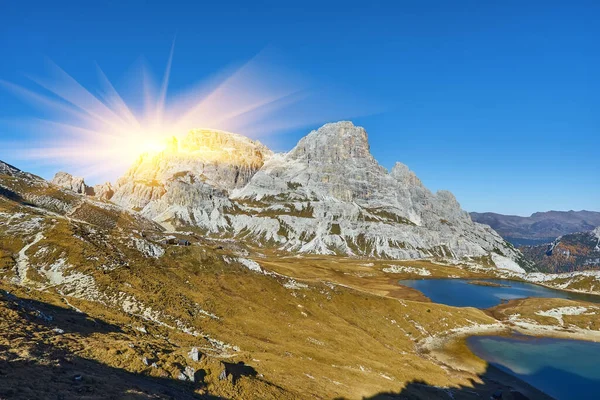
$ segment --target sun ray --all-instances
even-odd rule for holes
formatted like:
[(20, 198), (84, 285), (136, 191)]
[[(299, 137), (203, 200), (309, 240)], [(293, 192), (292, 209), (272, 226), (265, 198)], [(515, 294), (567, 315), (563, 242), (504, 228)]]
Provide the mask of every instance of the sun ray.
[[(299, 103), (312, 103), (306, 100), (315, 93), (306, 80), (286, 70), (270, 65), (267, 53), (263, 50), (247, 61), (221, 71), (176, 94), (168, 93), (175, 45), (173, 40), (161, 82), (157, 84), (144, 61), (134, 75), (140, 84), (139, 89), (120, 94), (98, 64), (99, 89), (94, 94), (56, 64), (50, 62), (50, 76), (45, 78), (29, 78), (44, 91), (37, 91), (12, 83), (0, 80), (0, 85), (43, 110), (49, 117), (17, 121), (27, 133), (28, 140), (15, 143), (2, 143), (3, 148), (9, 149), (12, 158), (35, 160), (58, 166), (71, 168), (70, 172), (104, 180), (113, 179), (122, 174), (141, 153), (148, 151), (158, 151), (168, 137), (185, 135), (190, 129), (209, 128), (236, 132), (252, 137), (265, 137), (283, 129), (308, 125), (307, 115), (313, 115), (310, 120), (325, 120), (326, 108), (321, 102), (318, 109), (308, 113), (304, 111), (295, 116), (282, 118), (278, 113), (289, 110)], [(142, 107), (135, 107), (128, 99), (142, 99)]]
[(169, 56), (162, 83), (160, 91), (156, 108), (156, 116), (159, 123), (162, 121), (165, 106), (167, 90), (168, 88), (170, 76), (175, 44), (175, 40), (174, 38), (172, 45)]

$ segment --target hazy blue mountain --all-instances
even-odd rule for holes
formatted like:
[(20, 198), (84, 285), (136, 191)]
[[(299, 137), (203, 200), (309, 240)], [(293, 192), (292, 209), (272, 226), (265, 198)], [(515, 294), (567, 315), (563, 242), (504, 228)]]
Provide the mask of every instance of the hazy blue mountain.
[(510, 242), (518, 246), (527, 245), (534, 245), (551, 242), (560, 236), (572, 233), (590, 231), (600, 226), (600, 212), (590, 211), (559, 211), (537, 212), (528, 217), (498, 214), (489, 212), (483, 213), (470, 212), (473, 221), (489, 225), (504, 238)]

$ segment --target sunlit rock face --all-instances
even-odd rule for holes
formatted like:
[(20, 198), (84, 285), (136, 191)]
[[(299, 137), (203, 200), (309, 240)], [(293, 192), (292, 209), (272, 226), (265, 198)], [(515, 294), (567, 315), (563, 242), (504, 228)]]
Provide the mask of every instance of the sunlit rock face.
[(64, 172), (57, 172), (51, 182), (56, 185), (70, 190), (76, 193), (81, 194), (90, 195), (94, 195), (93, 189), (85, 184), (84, 178), (80, 177), (72, 176), (71, 174)]
[(431, 193), (408, 167), (398, 162), (390, 173), (376, 161), (370, 152), (366, 130), (349, 122), (327, 124), (303, 138), (289, 153), (274, 155), (261, 144), (238, 135), (212, 131), (194, 131), (180, 143), (172, 143), (171, 148), (155, 156), (143, 156), (119, 182), (113, 201), (124, 206), (140, 210), (144, 215), (170, 228), (195, 226), (210, 234), (238, 237), (287, 250), (301, 252), (399, 258), (441, 257), (452, 258), (488, 256), (494, 252), (516, 260), (520, 255), (489, 227), (473, 222), (451, 193), (446, 191)]
[(55, 175), (51, 182), (51, 183), (79, 194), (95, 197), (102, 200), (110, 200), (114, 194), (114, 190), (111, 183), (109, 182), (91, 187), (86, 184), (84, 178), (75, 176), (65, 172), (57, 172)]
[(102, 200), (109, 200), (113, 197), (114, 193), (114, 189), (111, 183), (107, 182), (103, 184), (94, 185), (93, 188), (93, 192), (95, 197)]
[(278, 220), (280, 228), (278, 239), (282, 247), (290, 250), (323, 253), (337, 253), (397, 258), (441, 257), (446, 258), (460, 258), (466, 256), (485, 256), (495, 250), (512, 257), (517, 253), (505, 245), (504, 240), (486, 226), (473, 223), (450, 192), (431, 193), (405, 165), (397, 163), (390, 173), (378, 163), (370, 153), (367, 135), (364, 129), (347, 122), (340, 122), (325, 125), (302, 139), (289, 154), (275, 156), (267, 162), (245, 187), (235, 192), (232, 198), (241, 203), (251, 200), (263, 203), (264, 209), (280, 214), (268, 220)]
[(144, 214), (168, 226), (195, 225), (215, 231), (223, 228), (226, 222), (220, 213), (213, 213), (213, 211), (230, 206), (229, 192), (244, 186), (272, 155), (271, 151), (259, 142), (251, 140), (243, 136), (226, 132), (205, 129), (191, 131), (180, 143), (174, 138), (170, 140), (165, 150), (159, 153), (142, 155), (126, 174), (117, 183), (116, 191), (112, 201), (122, 206), (140, 211)]

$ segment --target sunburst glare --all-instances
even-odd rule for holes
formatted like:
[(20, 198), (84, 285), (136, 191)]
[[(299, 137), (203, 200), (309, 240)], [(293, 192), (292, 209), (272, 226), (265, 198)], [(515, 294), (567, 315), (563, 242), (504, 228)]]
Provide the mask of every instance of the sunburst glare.
[[(301, 77), (270, 62), (264, 51), (250, 60), (236, 67), (230, 67), (176, 93), (167, 96), (173, 56), (172, 47), (161, 82), (153, 78), (150, 69), (141, 65), (127, 82), (128, 90), (119, 92), (98, 66), (98, 88), (93, 92), (55, 64), (49, 61), (49, 76), (45, 78), (29, 78), (38, 86), (33, 90), (10, 82), (0, 81), (1, 85), (42, 109), (46, 117), (16, 121), (26, 133), (37, 133), (36, 146), (16, 142), (3, 144), (16, 158), (31, 160), (60, 168), (68, 168), (73, 172), (91, 179), (113, 179), (122, 174), (141, 153), (161, 150), (167, 137), (185, 135), (190, 129), (205, 128), (224, 130), (260, 138), (289, 129), (323, 121), (332, 117), (350, 117), (358, 113), (331, 101), (328, 115), (324, 112), (323, 98), (308, 103), (307, 98), (316, 93), (314, 86)], [(288, 111), (298, 105), (298, 113)], [(134, 104), (141, 99), (142, 106)]]

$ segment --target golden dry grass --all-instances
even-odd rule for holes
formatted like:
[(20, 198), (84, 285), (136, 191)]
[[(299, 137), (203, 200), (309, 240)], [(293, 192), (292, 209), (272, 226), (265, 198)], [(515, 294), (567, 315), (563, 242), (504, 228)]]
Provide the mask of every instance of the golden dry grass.
[[(57, 364), (64, 358), (79, 368), (89, 368), (95, 377), (94, 390), (136, 399), (135, 390), (153, 394), (165, 387), (177, 393), (220, 396), (228, 398), (364, 398), (384, 392), (398, 392), (418, 380), (431, 387), (473, 387), (487, 367), (459, 343), (449, 343), (445, 351), (459, 364), (469, 366), (470, 372), (443, 365), (421, 349), (420, 341), (465, 326), (496, 323), (495, 318), (475, 308), (457, 308), (432, 303), (416, 290), (397, 285), (397, 280), (421, 277), (413, 272), (391, 273), (382, 270), (393, 265), (427, 269), (433, 277), (483, 278), (489, 275), (423, 261), (362, 260), (330, 256), (290, 257), (272, 250), (250, 249), (254, 259), (270, 274), (254, 272), (235, 261), (244, 248), (238, 244), (221, 245), (207, 240), (197, 240), (189, 247), (167, 246), (164, 255), (157, 259), (144, 256), (131, 242), (142, 237), (123, 226), (96, 225), (41, 212), (26, 206), (0, 201), (0, 211), (25, 213), (23, 219), (38, 217), (44, 238), (27, 250), (30, 266), (27, 276), (31, 288), (11, 286), (14, 257), (37, 233), (16, 234), (0, 228), (1, 287), (22, 298), (53, 306), (52, 312), (58, 316), (52, 324), (40, 321), (3, 303), (0, 312), (7, 316), (0, 326), (3, 337), (1, 359), (7, 366), (18, 366), (29, 373), (49, 372), (40, 379), (43, 387), (70, 391), (73, 382), (62, 381), (52, 387)], [(93, 286), (78, 292), (64, 292), (66, 285), (49, 286), (44, 271), (56, 262), (66, 263), (66, 274), (78, 273), (93, 278)], [(257, 372), (254, 376), (218, 378), (227, 365), (240, 362)], [(202, 382), (172, 385), (186, 365), (202, 372)], [(67, 301), (98, 322), (90, 326), (67, 308)], [(192, 362), (186, 354), (195, 346), (205, 355), (199, 362)], [(114, 389), (100, 382), (103, 375), (115, 378)], [(67, 330), (65, 334), (52, 333), (52, 326)], [(143, 364), (144, 357), (156, 363), (156, 368)], [(231, 346), (222, 348), (211, 339), (216, 339)], [(108, 325), (115, 328), (91, 329)]]

